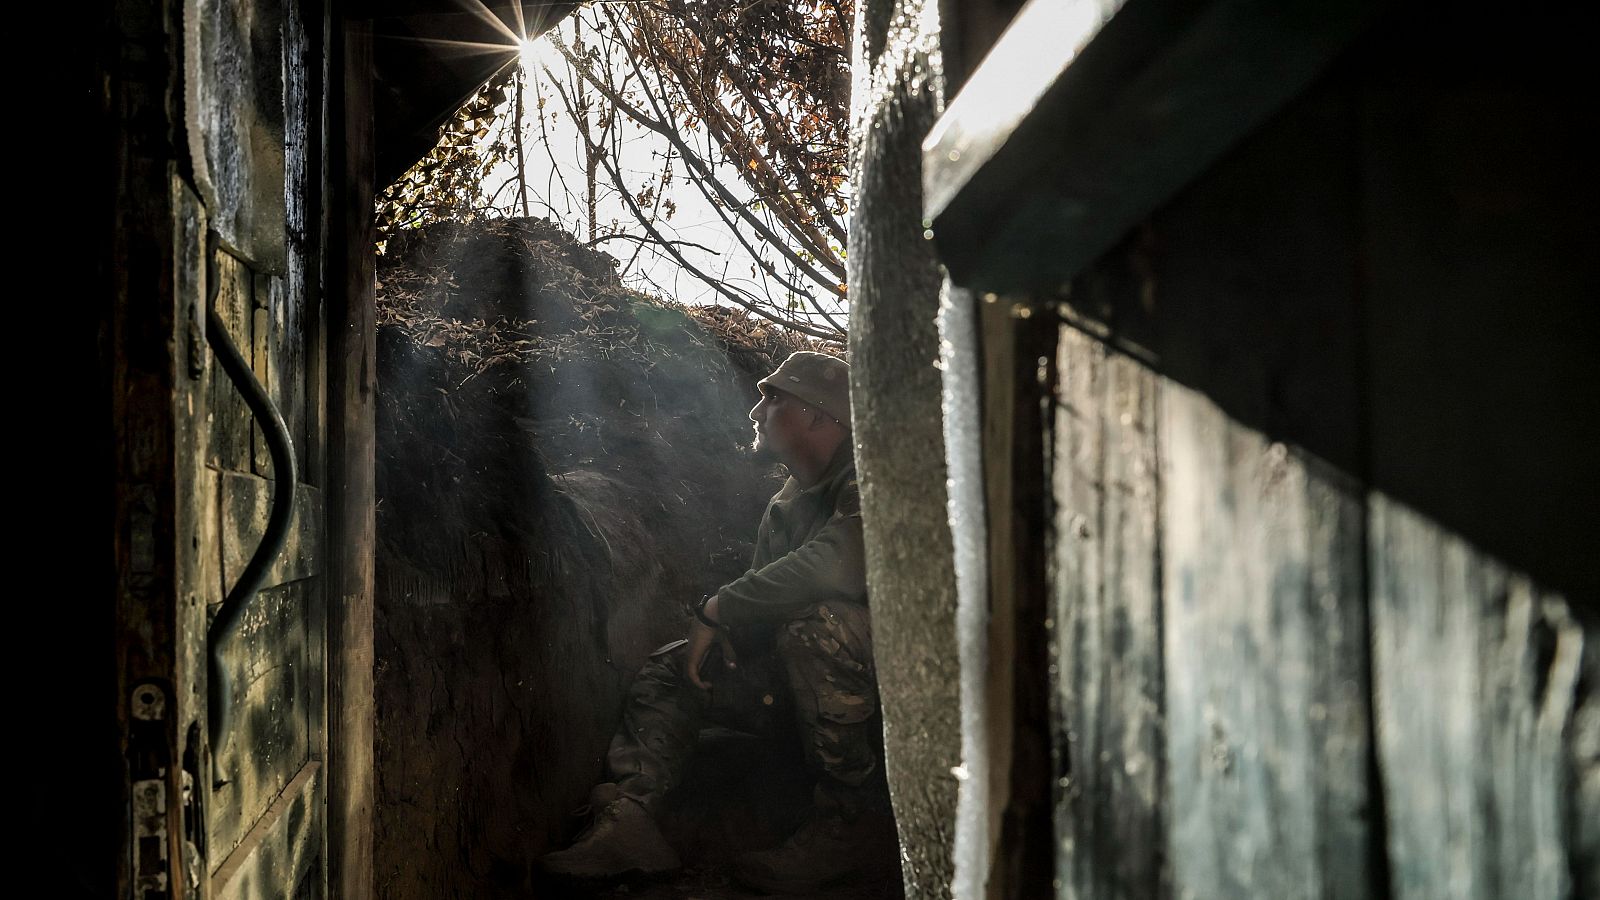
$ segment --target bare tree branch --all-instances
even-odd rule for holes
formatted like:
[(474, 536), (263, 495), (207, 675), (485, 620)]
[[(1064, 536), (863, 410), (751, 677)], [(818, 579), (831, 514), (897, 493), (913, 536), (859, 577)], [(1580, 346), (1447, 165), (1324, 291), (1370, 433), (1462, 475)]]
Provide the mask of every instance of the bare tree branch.
[[(729, 288), (724, 280), (713, 279), (696, 267), (667, 239), (662, 236), (653, 224), (646, 220), (633, 197), (625, 188), (620, 174), (608, 157), (602, 156), (600, 161), (619, 188), (619, 193), (651, 237), (674, 257), (680, 266), (736, 304), (783, 327), (818, 338), (836, 341), (840, 340), (840, 334), (827, 332), (772, 313)], [(571, 114), (572, 103), (558, 83), (557, 91)]]

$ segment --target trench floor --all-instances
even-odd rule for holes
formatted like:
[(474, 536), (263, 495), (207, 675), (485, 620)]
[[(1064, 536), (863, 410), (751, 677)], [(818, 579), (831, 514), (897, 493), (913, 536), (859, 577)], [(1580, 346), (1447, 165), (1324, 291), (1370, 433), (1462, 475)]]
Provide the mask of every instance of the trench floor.
[[(731, 860), (740, 852), (776, 846), (805, 820), (811, 805), (810, 780), (797, 751), (791, 756), (772, 742), (725, 734), (712, 738), (703, 735), (701, 749), (679, 789), (669, 804), (662, 830), (686, 864), (678, 874), (659, 880), (600, 887), (567, 886), (559, 895), (577, 900), (740, 900), (769, 896), (740, 885), (734, 878)], [(814, 894), (783, 896), (800, 900), (901, 900), (903, 895), (897, 850), (886, 834), (883, 849), (860, 875)]]

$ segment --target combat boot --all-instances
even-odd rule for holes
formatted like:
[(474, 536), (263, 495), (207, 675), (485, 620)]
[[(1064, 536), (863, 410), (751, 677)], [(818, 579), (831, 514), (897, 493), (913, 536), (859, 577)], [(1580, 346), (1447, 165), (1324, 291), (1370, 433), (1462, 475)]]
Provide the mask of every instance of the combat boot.
[(893, 824), (886, 817), (868, 813), (849, 821), (834, 815), (819, 813), (777, 848), (740, 854), (734, 861), (735, 873), (741, 882), (768, 893), (779, 894), (809, 893), (868, 872), (875, 858), (885, 857), (892, 862), (895, 858)]
[(608, 881), (630, 876), (647, 876), (670, 872), (682, 867), (678, 855), (662, 834), (653, 817), (639, 802), (624, 795), (616, 784), (600, 784), (591, 791), (589, 806), (592, 818), (586, 829), (568, 848), (545, 855), (539, 864), (546, 874), (562, 878), (589, 881)]

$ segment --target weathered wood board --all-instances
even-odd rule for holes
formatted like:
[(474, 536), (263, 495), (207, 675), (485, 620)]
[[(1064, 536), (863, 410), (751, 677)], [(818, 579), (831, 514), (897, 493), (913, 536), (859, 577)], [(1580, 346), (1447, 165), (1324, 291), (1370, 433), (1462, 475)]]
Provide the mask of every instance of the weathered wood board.
[[(307, 313), (320, 286), (323, 202), (325, 69), (339, 70), (312, 46), (340, 28), (329, 9), (257, 0), (195, 0), (150, 11), (119, 4), (95, 84), (106, 89), (107, 184), (117, 185), (106, 222), (114, 237), (105, 335), (107, 384), (114, 408), (116, 564), (120, 590), (115, 618), (119, 717), (128, 781), (123, 803), (141, 803), (117, 867), (118, 893), (177, 897), (326, 895), (325, 774), (307, 780), (295, 775), (322, 764), (324, 723), (323, 502), (317, 488), (298, 483), (300, 510), (284, 557), (268, 572), (268, 589), (251, 599), (242, 629), (219, 642), (238, 691), (231, 730), (219, 743), (209, 737), (209, 623), (262, 535), (274, 474), (241, 391), (216, 363), (209, 311), (285, 413), (298, 448), (324, 445), (320, 323)], [(244, 839), (254, 847), (231, 857), (230, 874), (207, 891), (203, 882)], [(285, 250), (292, 229), (297, 261), (290, 266)], [(211, 750), (224, 782), (213, 788)], [(301, 13), (317, 15), (308, 35)]]
[(1165, 843), (1162, 827), (1163, 713), (1161, 606), (1158, 546), (1159, 496), (1157, 426), (1158, 379), (1151, 372), (1072, 327), (1062, 327), (1059, 341), (1053, 485), (1056, 502), (1051, 554), (1058, 698), (1057, 709), (1058, 799), (1056, 817), (1060, 897), (1164, 897)]
[[(252, 416), (242, 393), (219, 367), (214, 365), (210, 382), (211, 433), (209, 442), (211, 463), (215, 468), (243, 472), (252, 471)], [(235, 346), (249, 363), (254, 355), (253, 325), (254, 279), (248, 268), (236, 258), (221, 250), (213, 250), (210, 276), (217, 282), (207, 287), (215, 293), (214, 307)]]
[(319, 880), (314, 869), (320, 848), (317, 836), (322, 828), (323, 811), (320, 801), (321, 762), (311, 761), (298, 772), (232, 852), (223, 860), (210, 880), (211, 900), (285, 900), (306, 895), (308, 879), (314, 892)]
[[(1375, 704), (1393, 893), (1397, 898), (1529, 898), (1575, 897), (1571, 859), (1585, 860), (1571, 836), (1592, 831), (1600, 813), (1594, 789), (1598, 771), (1592, 733), (1585, 761), (1576, 741), (1585, 738), (1574, 719), (1583, 671), (1594, 672), (1595, 636), (1573, 618), (1566, 604), (1401, 504), (1376, 493), (1370, 500)], [(1588, 865), (1594, 866), (1594, 846), (1589, 846)]]
[[(305, 314), (305, 291), (284, 278), (272, 277), (266, 280), (266, 303), (262, 315), (268, 324), (266, 353), (277, 363), (263, 384), (278, 406), (287, 426), (302, 481), (308, 481), (311, 442), (308, 437), (307, 391), (308, 361), (307, 347), (310, 336)], [(258, 438), (255, 463), (258, 474), (271, 477), (270, 453), (264, 441)]]
[(223, 746), (213, 749), (226, 784), (211, 794), (209, 849), (213, 866), (234, 850), (298, 771), (310, 760), (310, 680), (320, 676), (309, 669), (309, 643), (306, 627), (308, 604), (319, 598), (319, 583), (301, 581), (259, 592), (247, 609), (238, 632), (224, 642), (224, 665), (230, 672), (237, 696), (233, 733)]
[(329, 139), (328, 169), (342, 174), (329, 202), (330, 256), (325, 272), (329, 303), (326, 351), (328, 529), (331, 543), (340, 549), (327, 575), (327, 642), (338, 651), (328, 659), (327, 742), (341, 753), (327, 780), (329, 894), (336, 897), (373, 897), (374, 723), (374, 662), (375, 450), (376, 339), (373, 244), (373, 39), (369, 22), (349, 22), (327, 53), (340, 62), (341, 83), (330, 86), (329, 122), (344, 123)]
[(1161, 388), (1162, 627), (1164, 636), (1170, 829), (1168, 843), (1174, 883), (1181, 896), (1360, 897), (1371, 894), (1369, 761), (1361, 492), (1345, 478), (1230, 419), (1205, 396), (1168, 381)]
[[(271, 509), (273, 482), (253, 475), (225, 472), (220, 475), (221, 539), (222, 573), (225, 585), (231, 588), (246, 566), (264, 534)], [(321, 490), (301, 484), (297, 486), (295, 512), (282, 551), (269, 567), (263, 586), (269, 587), (315, 576), (322, 572), (324, 504)]]
[[(278, 374), (282, 367), (274, 358), (274, 345), (280, 343), (273, 336), (272, 287), (275, 279), (269, 276), (257, 274), (253, 277), (250, 337), (253, 344), (249, 356), (255, 378), (283, 416), (285, 408), (284, 398), (277, 388), (279, 379)], [(265, 478), (274, 478), (273, 469), (266, 430), (271, 425), (253, 416), (251, 427), (251, 471)]]
[[(212, 600), (220, 580), (217, 531), (218, 522), (216, 473), (207, 464), (210, 427), (208, 423), (210, 382), (209, 351), (204, 342), (204, 294), (206, 247), (206, 216), (197, 196), (177, 177), (172, 180), (175, 229), (174, 241), (178, 332), (189, 339), (180, 342), (180, 357), (174, 388), (176, 445), (192, 449), (179, 454), (175, 482), (177, 498), (175, 527), (177, 558), (175, 584), (180, 631), (204, 633), (207, 603)], [(204, 642), (179, 643), (177, 703), (182, 723), (198, 721), (204, 716), (206, 667)]]

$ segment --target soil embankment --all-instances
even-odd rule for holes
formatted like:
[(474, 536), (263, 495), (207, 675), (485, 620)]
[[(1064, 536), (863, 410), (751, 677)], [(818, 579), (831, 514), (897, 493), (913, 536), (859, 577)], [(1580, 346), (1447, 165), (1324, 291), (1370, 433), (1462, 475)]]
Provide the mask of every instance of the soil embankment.
[(392, 240), (379, 261), (377, 659), (377, 879), (384, 898), (527, 896), (531, 862), (567, 836), (595, 778), (627, 684), (650, 650), (683, 633), (687, 604), (743, 571), (763, 506), (778, 483), (773, 470), (746, 457), (755, 381), (804, 342), (741, 313), (724, 309), (688, 309), (623, 288), (614, 261), (539, 219), (439, 225)]

